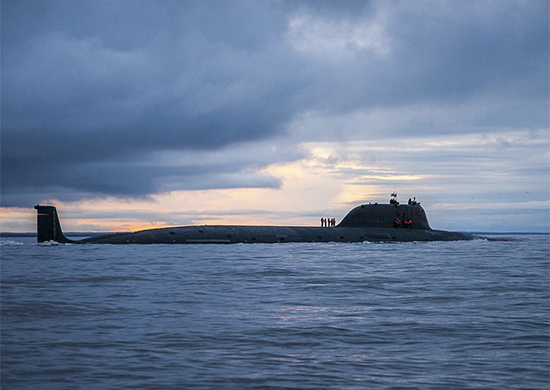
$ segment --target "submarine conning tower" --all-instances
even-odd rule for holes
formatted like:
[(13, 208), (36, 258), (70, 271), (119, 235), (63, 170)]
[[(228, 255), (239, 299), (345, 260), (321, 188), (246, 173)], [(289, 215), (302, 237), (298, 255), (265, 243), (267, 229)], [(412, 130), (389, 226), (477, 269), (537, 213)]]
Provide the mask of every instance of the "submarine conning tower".
[(375, 204), (364, 204), (356, 207), (349, 212), (343, 219), (338, 226), (343, 227), (383, 228), (395, 228), (394, 223), (397, 219), (402, 220), (412, 221), (411, 229), (418, 229), (431, 230), (424, 209), (418, 204), (413, 205), (381, 204), (373, 203)]

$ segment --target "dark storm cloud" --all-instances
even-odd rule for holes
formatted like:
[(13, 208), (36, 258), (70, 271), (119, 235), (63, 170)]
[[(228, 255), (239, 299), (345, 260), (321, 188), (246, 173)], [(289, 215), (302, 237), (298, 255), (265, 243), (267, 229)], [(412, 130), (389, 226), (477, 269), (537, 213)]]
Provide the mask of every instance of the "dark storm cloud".
[[(142, 197), (165, 190), (208, 188), (279, 186), (279, 180), (247, 173), (249, 167), (258, 168), (277, 161), (278, 155), (260, 155), (246, 167), (229, 157), (223, 164), (167, 167), (155, 163), (150, 156), (163, 151), (181, 152), (204, 151), (208, 157), (214, 151), (248, 142), (252, 150), (256, 142), (283, 136), (289, 121), (304, 111), (344, 113), (369, 108), (403, 106), (417, 102), (450, 104), (485, 95), (495, 106), (513, 107), (518, 113), (506, 121), (522, 126), (547, 126), (548, 98), (548, 2), (536, 1), (523, 3), (509, 2), (350, 2), (314, 1), (285, 2), (255, 1), (88, 1), (2, 1), (2, 202), (3, 206), (28, 205), (29, 197), (37, 200), (63, 193), (68, 200), (92, 196)], [(365, 27), (381, 25), (381, 42), (370, 42), (371, 47), (338, 40), (338, 33)], [(497, 124), (506, 109), (484, 117), (488, 126)], [(293, 32), (293, 20), (306, 20)], [(312, 52), (311, 48), (327, 39), (327, 44)], [(334, 28), (334, 35), (322, 35), (325, 29)]]
[(18, 204), (18, 193), (27, 187), (73, 188), (77, 192), (122, 196), (141, 196), (155, 192), (157, 177), (175, 175), (170, 169), (152, 166), (132, 168), (128, 161), (158, 150), (217, 149), (229, 144), (259, 140), (281, 132), (284, 124), (291, 116), (293, 90), (300, 87), (300, 82), (292, 80), (288, 59), (277, 58), (277, 49), (270, 48), (270, 23), (252, 2), (228, 8), (228, 2), (201, 3), (161, 2), (81, 2), (4, 2), (2, 12), (2, 77), (4, 81), (2, 95), (3, 140), (2, 145), (2, 176), (3, 204)]
[[(522, 125), (541, 126), (547, 125), (548, 84), (548, 2), (503, 2), (498, 5), (488, 2), (387, 2), (378, 7), (380, 18), (384, 21), (389, 51), (385, 56), (373, 56), (372, 51), (359, 51), (354, 58), (328, 65), (321, 61), (318, 74), (324, 74), (323, 83), (315, 83), (314, 88), (323, 88), (330, 92), (326, 94), (317, 93), (315, 100), (317, 104), (326, 104), (326, 109), (341, 111), (370, 107), (389, 107), (421, 102), (448, 104), (455, 104), (483, 94), (491, 101), (506, 100), (511, 106), (520, 105), (522, 111), (532, 113), (512, 119), (516, 122), (524, 122), (527, 116), (531, 119)], [(367, 23), (373, 21), (372, 15), (368, 14)]]

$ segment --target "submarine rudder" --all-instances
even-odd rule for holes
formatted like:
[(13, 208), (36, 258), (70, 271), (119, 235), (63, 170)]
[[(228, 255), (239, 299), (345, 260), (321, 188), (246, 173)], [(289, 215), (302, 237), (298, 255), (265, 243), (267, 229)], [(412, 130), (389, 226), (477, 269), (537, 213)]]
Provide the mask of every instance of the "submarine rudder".
[(73, 241), (64, 236), (59, 219), (56, 207), (52, 206), (43, 206), (38, 204), (33, 207), (37, 210), (37, 242), (40, 243), (51, 241), (62, 243), (73, 243)]

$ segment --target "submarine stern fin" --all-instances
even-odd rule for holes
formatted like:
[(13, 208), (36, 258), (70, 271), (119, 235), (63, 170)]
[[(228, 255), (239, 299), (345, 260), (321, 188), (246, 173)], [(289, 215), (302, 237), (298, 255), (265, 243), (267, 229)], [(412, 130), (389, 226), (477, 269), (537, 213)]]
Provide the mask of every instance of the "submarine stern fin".
[(41, 243), (49, 241), (54, 241), (60, 243), (70, 243), (74, 242), (64, 236), (59, 220), (57, 211), (54, 206), (43, 206), (38, 204), (34, 207), (37, 211), (37, 242)]

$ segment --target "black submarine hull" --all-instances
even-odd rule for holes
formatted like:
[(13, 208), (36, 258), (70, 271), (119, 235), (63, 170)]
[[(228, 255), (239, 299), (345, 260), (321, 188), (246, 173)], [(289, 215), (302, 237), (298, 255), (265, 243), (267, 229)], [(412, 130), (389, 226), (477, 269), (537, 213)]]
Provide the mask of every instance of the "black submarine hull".
[(223, 244), (246, 243), (273, 243), (296, 242), (361, 242), (368, 241), (372, 242), (409, 241), (435, 241), (466, 240), (474, 237), (466, 234), (434, 230), (408, 229), (337, 227), (328, 228), (304, 227), (243, 226), (188, 226), (190, 227), (166, 228), (142, 231), (131, 233), (117, 233), (104, 236), (93, 237), (79, 241), (79, 243), (132, 244)]
[[(63, 235), (56, 208), (52, 206), (36, 206), (38, 217), (38, 242), (53, 241), (63, 243), (90, 244), (224, 244), (249, 243), (319, 242), (393, 242), (470, 240), (477, 237), (468, 234), (430, 229), (424, 210), (418, 205), (382, 205), (375, 204), (359, 206), (350, 211), (337, 227), (252, 226), (190, 226), (152, 229), (128, 233), (112, 233), (74, 241), (67, 238)], [(413, 222), (406, 228), (395, 227), (395, 220), (400, 219)]]

